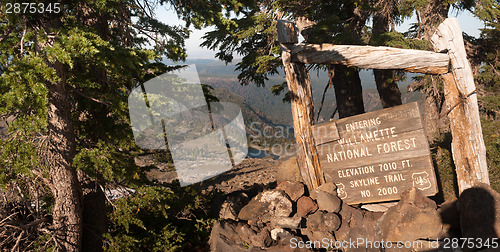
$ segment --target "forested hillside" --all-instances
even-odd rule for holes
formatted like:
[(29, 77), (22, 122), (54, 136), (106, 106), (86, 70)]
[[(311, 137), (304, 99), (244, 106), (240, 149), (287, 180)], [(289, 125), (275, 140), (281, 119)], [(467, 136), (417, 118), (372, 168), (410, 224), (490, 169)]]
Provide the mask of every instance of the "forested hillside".
[[(242, 97), (246, 103), (250, 105), (268, 118), (272, 123), (291, 126), (292, 122), (291, 111), (289, 102), (284, 102), (285, 94), (274, 95), (271, 91), (270, 88), (283, 82), (283, 77), (279, 76), (272, 76), (266, 81), (265, 86), (247, 85), (239, 85), (237, 77), (238, 72), (234, 63), (227, 65), (221, 62), (206, 59), (196, 60), (190, 59), (185, 64), (195, 64), (200, 77), (200, 81), (213, 87), (227, 90)], [(363, 99), (366, 112), (377, 110), (382, 108), (379, 96), (376, 89), (374, 76), (370, 71), (362, 70), (360, 74), (363, 87)], [(328, 78), (325, 71), (320, 70), (311, 72), (312, 88), (316, 115), (319, 110), (325, 87), (328, 83)], [(325, 94), (322, 110), (318, 122), (322, 122), (329, 119), (333, 113), (336, 106), (334, 90), (330, 87)], [(416, 74), (409, 73), (406, 78), (399, 82), (399, 87), (402, 91), (402, 98), (405, 103), (416, 101), (421, 101), (421, 92), (407, 92), (408, 85), (413, 82), (413, 78)], [(334, 118), (338, 120), (338, 112)], [(173, 62), (164, 62), (167, 64), (173, 64)]]

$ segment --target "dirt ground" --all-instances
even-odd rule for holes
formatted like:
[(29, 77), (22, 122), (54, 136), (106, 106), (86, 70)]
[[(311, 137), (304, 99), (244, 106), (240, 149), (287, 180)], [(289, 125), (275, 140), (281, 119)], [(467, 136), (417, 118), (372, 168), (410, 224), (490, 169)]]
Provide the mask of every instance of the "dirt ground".
[[(240, 190), (245, 190), (257, 184), (267, 185), (276, 181), (276, 177), (277, 169), (281, 162), (287, 158), (287, 157), (275, 159), (271, 156), (263, 158), (247, 158), (230, 170), (197, 184), (201, 190), (210, 190), (217, 189), (225, 194)], [(171, 182), (177, 178), (174, 168), (164, 164), (155, 164), (152, 159), (144, 158), (136, 163), (141, 166), (153, 165), (158, 167), (160, 169), (153, 169), (147, 174), (150, 179), (159, 181), (160, 182)]]

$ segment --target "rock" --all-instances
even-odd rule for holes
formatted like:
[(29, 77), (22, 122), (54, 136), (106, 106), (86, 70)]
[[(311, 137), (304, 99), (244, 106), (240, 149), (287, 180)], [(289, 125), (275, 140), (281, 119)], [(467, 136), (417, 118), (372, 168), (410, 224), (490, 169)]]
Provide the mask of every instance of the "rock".
[(436, 209), (437, 207), (436, 203), (432, 200), (422, 194), (420, 190), (416, 188), (410, 188), (402, 193), (401, 195), (401, 199), (398, 205), (402, 203), (411, 204), (420, 208), (429, 208)]
[(315, 190), (313, 190), (309, 192), (309, 197), (314, 200), (317, 200), (317, 196), (318, 192), (317, 189)]
[(317, 193), (317, 202), (319, 209), (324, 211), (337, 213), (340, 211), (342, 203), (341, 199), (337, 196), (322, 190), (318, 190)]
[(245, 241), (248, 244), (260, 248), (267, 247), (271, 246), (273, 241), (270, 235), (270, 233), (268, 229), (264, 229), (259, 231), (252, 229), (251, 226), (250, 226), (246, 224), (242, 224), (244, 225), (239, 225), (237, 231), (239, 235), (241, 240)]
[(301, 196), (303, 196), (305, 192), (305, 187), (303, 183), (290, 181), (286, 181), (279, 184), (276, 189), (284, 191), (290, 198), (294, 202), (298, 200)]
[(289, 217), (292, 212), (292, 203), (288, 196), (283, 191), (277, 190), (269, 190), (260, 193), (255, 197), (245, 206), (241, 209), (237, 217), (242, 220), (246, 220), (254, 222), (266, 222), (270, 221), (273, 217)]
[(271, 226), (275, 227), (284, 228), (295, 229), (299, 228), (302, 218), (298, 216), (293, 216), (295, 217), (276, 217), (272, 219), (271, 220)]
[(326, 248), (331, 247), (335, 248), (335, 241), (336, 241), (335, 237), (332, 232), (320, 231), (310, 230), (312, 229), (308, 228), (306, 229), (302, 229), (301, 232), (303, 235), (307, 236), (308, 240), (313, 244), (314, 244), (317, 249), (321, 248), (325, 249)]
[(459, 201), (460, 224), (463, 238), (480, 238), (484, 241), (489, 238), (495, 238), (500, 236), (500, 194), (494, 190), (488, 185), (483, 183), (479, 183), (471, 188), (464, 190), (460, 196)]
[(314, 231), (319, 231), (332, 232), (338, 230), (341, 224), (341, 220), (339, 216), (335, 213), (331, 212), (317, 211), (313, 214), (308, 216), (306, 223), (307, 224), (307, 228)]
[(396, 206), (389, 208), (377, 222), (375, 229), (382, 240), (395, 242), (402, 241), (414, 241), (418, 239), (436, 238), (442, 228), (441, 219), (439, 214), (436, 210), (436, 206), (435, 202), (422, 195), (421, 191), (415, 188), (410, 188), (402, 193), (401, 200)]
[[(380, 213), (376, 213), (370, 212), (355, 208), (343, 203), (341, 211), (339, 213), (342, 219), (342, 224), (339, 230), (336, 231), (335, 234), (337, 241), (348, 241), (352, 240), (365, 239), (371, 241), (380, 241), (375, 231), (375, 222), (383, 215)], [(366, 251), (363, 249), (346, 249), (343, 251)], [(365, 246), (360, 245), (360, 248)]]
[(320, 191), (319, 190), (335, 195), (337, 195), (337, 186), (332, 182), (327, 182), (323, 184), (316, 189), (316, 190)]
[(317, 200), (318, 191), (323, 191), (329, 193), (333, 195), (337, 195), (337, 186), (332, 182), (327, 182), (314, 190), (313, 190), (309, 192), (309, 197), (310, 197), (315, 200)]
[(243, 252), (268, 251), (280, 252), (281, 251), (310, 251), (305, 249), (293, 248), (289, 245), (298, 243), (304, 240), (302, 238), (282, 229), (275, 229), (271, 230), (267, 227), (259, 231), (244, 223), (231, 220), (222, 220), (215, 223), (212, 229), (209, 242), (210, 246), (210, 251), (217, 252), (224, 252), (228, 251)]
[(288, 232), (281, 228), (276, 228), (272, 229), (270, 233), (271, 233), (271, 238), (274, 240), (279, 240), (280, 236), (280, 235), (288, 233)]
[(318, 209), (318, 205), (309, 197), (305, 196), (301, 196), (297, 201), (297, 215), (304, 218), (309, 214), (313, 213)]
[(302, 238), (298, 236), (286, 232), (284, 233), (280, 233), (279, 236), (279, 240), (277, 245), (268, 248), (267, 247), (265, 251), (270, 252), (279, 252), (298, 251), (312, 251), (312, 250), (304, 248), (299, 247), (301, 243), (299, 242), (304, 242)]
[(239, 212), (249, 201), (248, 195), (244, 193), (240, 193), (236, 195), (231, 195), (222, 203), (220, 212), (219, 213), (219, 218), (222, 219), (231, 219), (235, 220), (239, 219), (237, 217)]
[(360, 208), (373, 212), (385, 212), (391, 207), (397, 205), (397, 202), (388, 202), (386, 203), (365, 204)]
[(253, 245), (255, 245), (258, 247), (269, 247), (273, 245), (273, 241), (274, 241), (271, 237), (271, 235), (269, 229), (264, 229), (259, 232), (255, 238)]
[(222, 220), (216, 222), (213, 227), (211, 233), (209, 243), (210, 247), (210, 251), (215, 252), (219, 252), (232, 251), (239, 252), (248, 251), (249, 248), (245, 246), (241, 239), (238, 231), (241, 226), (246, 225), (232, 220)]
[(209, 242), (211, 251), (261, 251), (261, 248), (269, 247), (273, 245), (273, 241), (269, 229), (255, 230), (249, 225), (242, 222), (238, 222), (231, 220), (222, 220), (215, 223), (211, 233)]
[(452, 199), (454, 200), (449, 200), (441, 204), (438, 210), (438, 212), (441, 216), (443, 228), (439, 237), (441, 239), (448, 237), (449, 238), (461, 238), (460, 219), (460, 215), (458, 205), (458, 199)]
[(299, 167), (297, 163), (297, 159), (296, 156), (294, 156), (290, 158), (281, 163), (277, 170), (277, 174), (276, 177), (278, 184), (285, 181), (293, 181), (302, 182), (302, 176), (301, 178)]

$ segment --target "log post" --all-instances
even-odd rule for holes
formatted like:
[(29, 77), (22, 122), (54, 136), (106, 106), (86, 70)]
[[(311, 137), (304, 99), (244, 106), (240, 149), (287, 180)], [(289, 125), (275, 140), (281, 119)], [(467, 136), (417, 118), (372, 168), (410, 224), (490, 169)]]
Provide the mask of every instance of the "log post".
[(312, 126), (314, 115), (313, 99), (312, 94), (310, 77), (304, 64), (291, 62), (291, 47), (298, 42), (298, 31), (294, 23), (289, 21), (281, 20), (277, 24), (278, 30), (278, 39), (281, 45), (282, 51), (282, 59), (285, 70), (287, 83), (291, 96), (291, 106), (293, 119), (294, 131), (297, 147), (297, 158), (302, 178), (309, 189), (314, 189), (325, 182), (324, 175), (320, 165), (313, 136)]
[(457, 18), (449, 18), (440, 24), (431, 39), (434, 49), (438, 52), (447, 51), (451, 61), (451, 70), (449, 73), (442, 75), (444, 86), (445, 97), (448, 108), (448, 115), (450, 120), (452, 135), (452, 154), (456, 169), (458, 185), (460, 193), (469, 188), (478, 182), (489, 184), (488, 170), (486, 159), (486, 150), (482, 133), (477, 98), (476, 89), (470, 65), (467, 59), (461, 30)]

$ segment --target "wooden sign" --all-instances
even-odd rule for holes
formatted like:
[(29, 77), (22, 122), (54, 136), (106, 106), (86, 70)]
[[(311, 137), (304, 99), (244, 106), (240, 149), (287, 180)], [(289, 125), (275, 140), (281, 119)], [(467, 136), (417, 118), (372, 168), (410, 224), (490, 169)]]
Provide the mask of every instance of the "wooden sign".
[(402, 192), (413, 186), (421, 190), (427, 196), (435, 195), (438, 189), (427, 140), (424, 132), (418, 104), (412, 103), (350, 117), (313, 126), (313, 132), (321, 165), (325, 173), (329, 175), (338, 187), (339, 197), (349, 204), (365, 203), (398, 200)]

